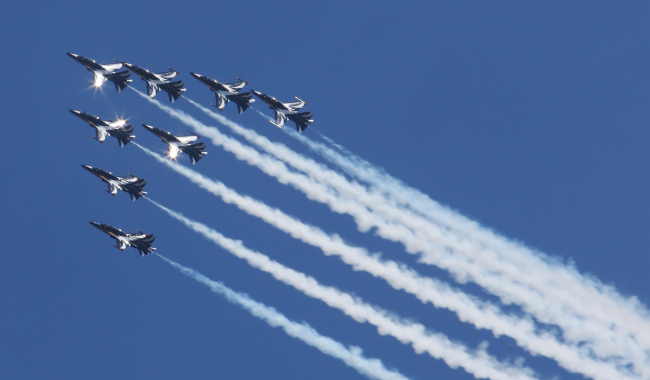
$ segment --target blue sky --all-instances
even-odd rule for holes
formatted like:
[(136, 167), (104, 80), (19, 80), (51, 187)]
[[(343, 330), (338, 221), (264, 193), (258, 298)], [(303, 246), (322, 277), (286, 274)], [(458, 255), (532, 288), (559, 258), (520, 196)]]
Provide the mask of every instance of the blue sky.
[[(473, 348), (488, 340), (488, 352), (506, 362), (520, 357), (543, 378), (581, 379), (547, 358), (531, 355), (508, 339), (460, 322), (454, 313), (427, 305), (298, 241), (210, 195), (130, 145), (120, 149), (113, 138), (101, 145), (87, 136), (95, 131), (67, 111), (74, 108), (107, 119), (126, 116), (135, 128), (135, 141), (158, 153), (167, 147), (141, 127), (142, 122), (182, 135), (189, 129), (128, 90), (117, 94), (109, 82), (100, 92), (90, 88), (91, 74), (64, 53), (73, 52), (107, 64), (113, 57), (159, 72), (168, 65), (179, 71), (189, 98), (204, 105), (215, 100), (207, 88), (189, 75), (190, 70), (225, 82), (241, 76), (254, 88), (286, 101), (296, 96), (307, 101), (315, 121), (304, 136), (322, 143), (321, 133), (443, 204), (501, 234), (567, 262), (648, 306), (650, 299), (647, 282), (650, 193), (648, 146), (650, 61), (647, 5), (505, 3), (467, 2), (331, 2), (316, 4), (297, 2), (207, 2), (190, 6), (172, 2), (94, 4), (25, 2), (8, 4), (0, 17), (4, 64), (4, 143), (1, 151), (3, 244), (0, 271), (0, 378), (303, 378), (361, 378), (353, 369), (265, 324), (181, 274), (153, 255), (141, 259), (132, 248), (122, 253), (110, 246), (109, 238), (87, 224), (91, 220), (155, 234), (157, 251), (269, 306), (345, 344), (363, 347), (364, 353), (414, 379), (470, 379), (474, 377), (408, 347), (279, 282), (219, 248), (143, 200), (132, 202), (125, 193), (112, 197), (99, 189), (105, 185), (79, 167), (82, 163), (125, 175), (128, 171), (146, 179), (151, 198), (297, 270), (442, 333)], [(490, 301), (498, 300), (474, 284), (457, 284), (447, 272), (418, 262), (402, 246), (358, 230), (351, 217), (339, 215), (205, 140), (209, 154), (192, 169), (356, 244)], [(222, 115), (314, 159), (322, 160), (252, 111), (239, 116), (231, 103)], [(170, 105), (230, 134), (183, 99)], [(132, 85), (143, 92), (145, 84), (135, 75)], [(272, 113), (258, 101), (254, 106), (271, 117)], [(178, 162), (189, 167), (189, 159), (183, 155)], [(155, 98), (168, 105), (164, 92)]]

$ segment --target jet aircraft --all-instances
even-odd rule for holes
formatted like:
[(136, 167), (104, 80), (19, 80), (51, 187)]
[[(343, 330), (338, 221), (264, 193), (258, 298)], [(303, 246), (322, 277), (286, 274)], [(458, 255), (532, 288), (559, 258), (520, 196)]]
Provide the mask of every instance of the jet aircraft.
[(215, 93), (216, 99), (216, 104), (209, 103), (221, 111), (230, 100), (237, 104), (238, 110), (240, 114), (250, 107), (251, 103), (255, 101), (250, 92), (241, 93), (239, 92), (248, 82), (244, 81), (237, 77), (239, 81), (225, 84), (202, 75), (190, 72), (191, 75), (206, 85)]
[(118, 141), (121, 148), (128, 143), (136, 136), (130, 134), (133, 130), (133, 126), (126, 124), (128, 120), (123, 120), (119, 119), (111, 121), (102, 120), (96, 116), (75, 110), (70, 110), (70, 112), (85, 121), (88, 122), (91, 127), (95, 128), (97, 137), (91, 137), (103, 143), (107, 135), (115, 137)]
[(161, 90), (168, 92), (170, 102), (173, 102), (179, 98), (185, 90), (183, 81), (170, 82), (170, 80), (180, 73), (168, 67), (167, 67), (170, 71), (158, 73), (153, 73), (145, 69), (135, 65), (124, 62), (119, 62), (133, 72), (141, 77), (141, 79), (147, 82), (147, 90), (148, 94), (152, 99)]
[(270, 120), (270, 122), (280, 128), (282, 127), (287, 119), (295, 122), (298, 131), (304, 131), (313, 121), (311, 112), (298, 113), (297, 111), (308, 103), (296, 97), (295, 97), (299, 102), (290, 102), (284, 103), (279, 101), (275, 98), (257, 91), (251, 90), (251, 92), (261, 99), (264, 102), (269, 105), (269, 108), (275, 111), (276, 124)]
[(168, 144), (168, 157), (175, 161), (180, 152), (184, 152), (189, 155), (192, 164), (194, 164), (202, 158), (207, 152), (203, 151), (206, 145), (202, 142), (194, 144), (189, 144), (195, 141), (201, 136), (193, 134), (188, 136), (176, 136), (167, 131), (145, 124), (141, 124), (152, 133), (161, 138), (162, 141)]
[(91, 221), (90, 224), (109, 235), (116, 240), (117, 244), (118, 245), (110, 244), (124, 251), (128, 245), (135, 248), (139, 251), (141, 257), (157, 250), (151, 246), (155, 238), (155, 235), (143, 233), (137, 230), (136, 233), (125, 233), (120, 229), (113, 227), (112, 226)]
[(111, 172), (107, 172), (101, 169), (92, 167), (87, 165), (80, 165), (86, 170), (95, 175), (108, 184), (109, 190), (103, 189), (105, 191), (115, 196), (119, 190), (126, 192), (130, 195), (132, 200), (134, 201), (147, 193), (143, 189), (146, 183), (144, 179), (139, 178), (129, 174), (129, 177), (121, 177), (113, 175)]
[(99, 88), (108, 80), (114, 83), (117, 92), (119, 92), (128, 86), (128, 83), (132, 82), (132, 79), (128, 79), (131, 73), (127, 70), (117, 72), (122, 67), (122, 63), (100, 64), (93, 60), (73, 53), (66, 53), (72, 58), (87, 68), (87, 70), (93, 72), (93, 82), (88, 82)]

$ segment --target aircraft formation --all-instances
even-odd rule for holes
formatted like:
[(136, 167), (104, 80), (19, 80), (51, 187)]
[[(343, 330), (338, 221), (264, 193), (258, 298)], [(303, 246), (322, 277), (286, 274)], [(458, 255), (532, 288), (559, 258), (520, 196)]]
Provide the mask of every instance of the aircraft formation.
[[(237, 77), (237, 82), (224, 83), (200, 74), (189, 72), (192, 76), (207, 86), (215, 95), (215, 103), (209, 103), (220, 111), (231, 101), (236, 104), (240, 114), (246, 111), (255, 102), (254, 95), (269, 106), (275, 113), (275, 122), (268, 120), (272, 124), (281, 128), (287, 120), (294, 121), (298, 132), (303, 132), (313, 121), (311, 112), (297, 112), (308, 103), (295, 96), (296, 102), (281, 102), (271, 96), (258, 91), (240, 92), (249, 83)], [(134, 81), (129, 76), (134, 73), (146, 82), (147, 95), (153, 99), (160, 91), (166, 92), (171, 103), (181, 97), (186, 90), (182, 81), (171, 81), (180, 73), (167, 65), (168, 71), (155, 73), (133, 64), (113, 59), (115, 63), (100, 64), (89, 58), (77, 54), (67, 53), (70, 57), (84, 66), (93, 74), (93, 81), (89, 83), (98, 88), (108, 81), (113, 83), (117, 92), (121, 92)], [(204, 142), (195, 142), (201, 137), (191, 132), (187, 136), (175, 135), (163, 129), (146, 124), (141, 124), (144, 128), (161, 139), (168, 147), (168, 151), (162, 154), (175, 161), (179, 154), (184, 153), (188, 155), (192, 164), (196, 163), (207, 154)], [(124, 147), (136, 137), (133, 133), (134, 127), (125, 120), (118, 118), (114, 120), (106, 120), (88, 113), (71, 109), (70, 112), (94, 128), (97, 136), (89, 136), (102, 143), (109, 137), (116, 138), (120, 147)], [(98, 177), (108, 185), (108, 189), (102, 189), (114, 196), (120, 191), (128, 193), (133, 201), (145, 196), (147, 192), (143, 190), (146, 183), (144, 179), (130, 174), (126, 177), (117, 176), (107, 171), (87, 165), (81, 165), (85, 170)], [(116, 227), (91, 221), (90, 224), (112, 237), (117, 243), (112, 245), (123, 251), (129, 246), (136, 248), (142, 257), (156, 250), (151, 245), (155, 239), (154, 235), (140, 232), (126, 233)]]
[[(269, 106), (275, 113), (275, 122), (269, 120), (272, 124), (281, 128), (287, 120), (293, 121), (296, 125), (297, 130), (302, 133), (313, 121), (311, 112), (297, 112), (308, 103), (296, 97), (297, 102), (281, 102), (275, 98), (259, 91), (239, 92), (248, 82), (236, 77), (237, 82), (227, 83), (222, 83), (214, 79), (195, 73), (189, 72), (193, 77), (209, 87), (210, 91), (215, 92), (216, 102), (209, 104), (222, 111), (230, 100), (237, 105), (240, 114), (247, 110), (255, 100), (253, 94)], [(88, 82), (98, 88), (107, 81), (114, 82), (117, 93), (128, 86), (133, 80), (129, 78), (132, 71), (146, 82), (147, 94), (153, 99), (160, 90), (167, 92), (171, 104), (178, 99), (186, 90), (182, 81), (170, 82), (180, 72), (167, 67), (167, 72), (154, 73), (144, 68), (122, 61), (114, 60), (116, 63), (100, 64), (93, 60), (73, 53), (66, 53), (93, 73), (93, 82)], [(118, 71), (124, 67), (129, 70)]]

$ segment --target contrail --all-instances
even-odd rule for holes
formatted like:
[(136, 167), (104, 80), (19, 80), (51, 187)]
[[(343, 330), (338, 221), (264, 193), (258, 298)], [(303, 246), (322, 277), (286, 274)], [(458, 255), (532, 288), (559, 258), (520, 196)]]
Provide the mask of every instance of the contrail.
[(406, 376), (395, 370), (390, 370), (385, 367), (381, 360), (368, 358), (363, 355), (361, 348), (354, 346), (347, 347), (333, 339), (322, 335), (305, 323), (300, 323), (290, 320), (282, 314), (273, 308), (253, 300), (246, 294), (240, 293), (230, 289), (222, 283), (211, 280), (195, 270), (183, 266), (162, 255), (156, 254), (163, 260), (184, 274), (209, 288), (214, 292), (223, 296), (227, 301), (240, 306), (256, 317), (264, 321), (273, 327), (280, 327), (290, 336), (296, 338), (326, 354), (338, 359), (368, 378), (386, 380), (409, 380)]
[(248, 196), (242, 195), (218, 181), (210, 179), (191, 169), (163, 157), (134, 142), (133, 144), (155, 159), (229, 204), (233, 204), (250, 215), (258, 217), (269, 224), (306, 243), (319, 248), (327, 255), (334, 255), (357, 270), (361, 270), (383, 279), (396, 290), (403, 290), (414, 295), (423, 302), (429, 302), (437, 307), (451, 310), (457, 313), (460, 320), (472, 324), (478, 328), (485, 328), (493, 331), (495, 336), (507, 335), (515, 339), (518, 345), (537, 355), (542, 355), (553, 359), (570, 372), (581, 373), (596, 379), (618, 378), (623, 375), (610, 366), (596, 361), (581, 353), (579, 347), (560, 344), (553, 335), (537, 332), (534, 322), (529, 319), (505, 315), (495, 306), (468, 295), (440, 281), (422, 276), (403, 264), (381, 259), (376, 255), (372, 255), (363, 248), (350, 246), (338, 236), (329, 235), (317, 227), (304, 223), (299, 220)]
[[(567, 309), (574, 305), (573, 311), (584, 317), (599, 321), (605, 328), (619, 335), (633, 344), (640, 343), (641, 347), (635, 352), (628, 352), (627, 356), (636, 357), (630, 361), (636, 364), (637, 368), (646, 366), (642, 373), (646, 376), (650, 375), (647, 369), (649, 359), (650, 337), (650, 311), (635, 297), (624, 298), (614, 287), (604, 284), (594, 277), (582, 275), (576, 268), (565, 264), (540, 252), (534, 251), (522, 244), (501, 236), (447, 207), (440, 204), (418, 190), (408, 186), (385, 171), (354, 154), (325, 136), (320, 135), (330, 146), (309, 139), (299, 134), (289, 131), (288, 134), (300, 141), (314, 152), (340, 168), (353, 178), (363, 181), (370, 185), (371, 192), (383, 194), (388, 199), (450, 230), (466, 243), (471, 245), (470, 249), (480, 256), (486, 254), (495, 256), (497, 260), (511, 263), (525, 276), (516, 279), (536, 289), (545, 289), (547, 297), (551, 294), (562, 301)], [(597, 347), (592, 348), (602, 356), (612, 355), (614, 351), (601, 350)], [(576, 335), (575, 340), (584, 339), (584, 335)], [(587, 309), (581, 300), (589, 300)], [(527, 276), (531, 271), (535, 275)]]
[[(410, 253), (421, 252), (421, 262), (435, 265), (448, 270), (461, 282), (474, 281), (502, 299), (505, 304), (513, 303), (518, 304), (542, 322), (557, 325), (563, 329), (564, 339), (577, 344), (587, 344), (594, 354), (604, 358), (621, 357), (625, 366), (627, 358), (638, 368), (647, 360), (642, 351), (650, 348), (650, 321), (645, 318), (646, 311), (636, 299), (624, 299), (613, 290), (585, 277), (561, 264), (551, 266), (536, 254), (522, 254), (508, 250), (505, 255), (450, 232), (446, 225), (438, 226), (423, 218), (399, 207), (378, 192), (370, 193), (357, 183), (351, 183), (342, 176), (278, 143), (274, 143), (252, 131), (244, 128), (189, 99), (191, 103), (233, 131), (282, 161), (308, 174), (310, 182), (319, 181), (360, 202), (374, 213), (324, 201), (322, 195), (316, 196), (304, 187), (298, 187), (311, 198), (326, 203), (334, 212), (347, 212), (355, 218), (360, 230), (364, 231), (372, 227), (377, 227), (377, 234), (389, 240), (402, 242)], [(463, 261), (448, 257), (447, 249), (466, 255), (467, 259)], [(641, 339), (642, 349), (629, 349), (635, 345)], [(301, 186), (276, 176), (280, 182)], [(385, 223), (378, 222), (377, 213), (385, 217)], [(403, 229), (396, 228), (394, 223), (402, 224)], [(576, 314), (570, 318), (566, 313)], [(612, 310), (621, 310), (620, 315)]]
[[(285, 164), (219, 132), (217, 128), (207, 126), (181, 111), (176, 110), (150, 98), (134, 89), (141, 96), (159, 108), (212, 140), (214, 144), (232, 153), (239, 159), (257, 167), (267, 174), (273, 176), (281, 183), (290, 185), (303, 192), (311, 199), (327, 204), (333, 212), (351, 214), (361, 231), (365, 231), (374, 226), (378, 235), (388, 240), (401, 242), (409, 253), (419, 252), (423, 254), (422, 260), (429, 264), (434, 264), (449, 271), (461, 282), (472, 280), (491, 292), (500, 296), (504, 303), (513, 303), (520, 304), (540, 321), (557, 325), (563, 329), (563, 339), (591, 350), (595, 356), (625, 365), (631, 361), (635, 363), (635, 368), (643, 368), (644, 358), (643, 350), (636, 348), (636, 341), (628, 334), (619, 334), (619, 330), (612, 330), (609, 325), (600, 324), (597, 320), (585, 318), (579, 315), (579, 309), (588, 307), (582, 302), (564, 306), (556, 298), (542, 294), (546, 289), (531, 289), (521, 286), (520, 282), (488, 270), (480, 257), (476, 261), (462, 255), (451, 254), (447, 249), (415, 232), (402, 224), (387, 220), (353, 199), (341, 197), (339, 193), (308, 176), (289, 170)], [(508, 264), (516, 273), (519, 269), (516, 265)], [(616, 312), (612, 308), (608, 313)], [(493, 260), (495, 264), (502, 265)]]
[(381, 335), (391, 335), (402, 343), (411, 345), (417, 353), (426, 352), (432, 357), (443, 360), (451, 368), (460, 367), (477, 378), (500, 379), (506, 380), (517, 379), (536, 379), (534, 372), (530, 369), (517, 364), (506, 364), (500, 362), (488, 354), (484, 348), (469, 350), (466, 346), (450, 340), (443, 334), (430, 332), (421, 324), (404, 320), (380, 308), (368, 304), (360, 299), (331, 287), (323, 286), (311, 277), (286, 267), (264, 255), (244, 247), (242, 243), (228, 238), (203, 224), (193, 221), (161, 205), (149, 198), (145, 198), (169, 215), (234, 255), (245, 260), (252, 266), (273, 275), (276, 279), (301, 291), (308, 296), (319, 299), (331, 307), (337, 308), (360, 323), (367, 322), (375, 326)]

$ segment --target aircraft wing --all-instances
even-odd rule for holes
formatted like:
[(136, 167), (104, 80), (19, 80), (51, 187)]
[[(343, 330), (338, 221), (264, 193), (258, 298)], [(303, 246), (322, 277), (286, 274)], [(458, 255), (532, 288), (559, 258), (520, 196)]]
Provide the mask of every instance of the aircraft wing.
[(286, 121), (286, 117), (283, 113), (279, 112), (277, 110), (275, 111), (276, 123), (272, 123), (275, 125), (279, 127), (280, 128), (283, 126), (285, 121)]
[(101, 65), (105, 70), (109, 72), (113, 72), (120, 69), (123, 65), (120, 63), (113, 63), (111, 64), (101, 64)]
[(301, 100), (297, 102), (292, 102), (284, 103), (285, 107), (286, 106), (294, 112), (302, 108), (302, 107), (307, 103)]
[(108, 182), (109, 188), (109, 193), (113, 195), (116, 195), (118, 191), (118, 187), (113, 184), (112, 182)]
[(123, 251), (125, 250), (127, 246), (126, 242), (120, 239), (116, 238), (115, 239), (117, 243), (117, 247), (121, 250)]
[(172, 70), (172, 71), (157, 73), (155, 74), (158, 76), (162, 79), (168, 81), (175, 77), (178, 73), (177, 71)]
[(147, 92), (149, 96), (149, 97), (154, 98), (158, 91), (159, 91), (159, 87), (155, 84), (153, 84), (149, 82), (147, 82)]
[(95, 71), (93, 71), (93, 84), (95, 87), (99, 87), (104, 84), (107, 80), (107, 78), (102, 75), (102, 73)]
[(216, 103), (215, 105), (221, 112), (225, 106), (229, 101), (227, 97), (223, 95), (216, 93), (215, 92), (216, 99)]
[(228, 87), (233, 90), (234, 90), (235, 93), (242, 89), (246, 84), (246, 82), (244, 81), (239, 81), (237, 82), (230, 83), (224, 84)]
[(181, 151), (178, 147), (177, 144), (169, 144), (168, 142), (168, 157), (172, 159), (174, 161)]
[(125, 126), (128, 120), (124, 120), (116, 119), (118, 120), (108, 121), (103, 120), (104, 123), (112, 128), (117, 129), (121, 128)]
[(177, 140), (182, 143), (187, 144), (188, 144), (197, 140), (198, 138), (198, 136), (194, 135), (191, 135), (187, 136), (176, 136)]
[(96, 137), (98, 141), (103, 143), (106, 138), (108, 135), (108, 134), (105, 128), (101, 127), (96, 127)]
[(132, 176), (128, 176), (130, 177), (118, 177), (118, 178), (121, 182), (125, 184), (129, 184), (134, 183), (140, 180), (138, 177)]

